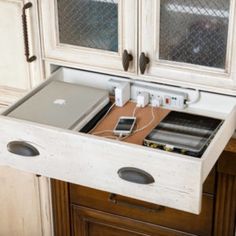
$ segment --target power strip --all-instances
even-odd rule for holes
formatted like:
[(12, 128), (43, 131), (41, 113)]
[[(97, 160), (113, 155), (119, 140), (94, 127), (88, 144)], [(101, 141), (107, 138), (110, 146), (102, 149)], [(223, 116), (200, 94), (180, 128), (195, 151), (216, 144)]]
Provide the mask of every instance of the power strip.
[(186, 101), (188, 100), (188, 93), (182, 92), (177, 91), (169, 89), (152, 89), (145, 87), (139, 86), (134, 86), (136, 85), (132, 86), (132, 99), (138, 102), (138, 98), (140, 94), (144, 93), (148, 93), (149, 95), (149, 104), (152, 106), (158, 107), (162, 106), (167, 108), (184, 109), (187, 107)]

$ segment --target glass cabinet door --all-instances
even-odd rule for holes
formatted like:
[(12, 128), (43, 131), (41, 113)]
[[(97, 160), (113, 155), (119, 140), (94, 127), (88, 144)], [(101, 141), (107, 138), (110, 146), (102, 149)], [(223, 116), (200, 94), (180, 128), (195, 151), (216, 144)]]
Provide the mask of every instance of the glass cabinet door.
[(114, 52), (118, 52), (118, 0), (107, 0), (103, 1), (85, 0), (57, 0), (59, 43), (66, 44), (89, 48), (105, 50)]
[(126, 1), (124, 0), (55, 0), (51, 1), (43, 0), (41, 4), (43, 24), (45, 49), (46, 57), (59, 59), (78, 64), (82, 67), (98, 67), (108, 69), (123, 71), (122, 57), (125, 51), (130, 59), (127, 70), (134, 73), (135, 67), (135, 61), (134, 56), (136, 49), (136, 37), (135, 33), (137, 9), (137, 1), (133, 0)]
[(177, 81), (202, 84), (210, 86), (223, 86), (231, 88), (235, 85), (231, 76), (232, 57), (235, 53), (232, 47), (233, 38), (234, 12), (235, 4), (235, 0), (160, 0), (156, 1), (148, 0), (140, 1), (141, 7), (141, 41), (140, 46), (141, 50), (150, 61), (146, 66), (145, 74), (158, 76)]

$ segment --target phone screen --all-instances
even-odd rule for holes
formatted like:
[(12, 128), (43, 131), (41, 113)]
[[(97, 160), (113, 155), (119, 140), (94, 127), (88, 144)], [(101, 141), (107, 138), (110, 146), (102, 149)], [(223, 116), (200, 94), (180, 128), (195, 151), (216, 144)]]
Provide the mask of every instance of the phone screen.
[(115, 129), (117, 131), (130, 131), (132, 128), (135, 122), (135, 119), (130, 118), (130, 119), (125, 118), (121, 118), (118, 123)]

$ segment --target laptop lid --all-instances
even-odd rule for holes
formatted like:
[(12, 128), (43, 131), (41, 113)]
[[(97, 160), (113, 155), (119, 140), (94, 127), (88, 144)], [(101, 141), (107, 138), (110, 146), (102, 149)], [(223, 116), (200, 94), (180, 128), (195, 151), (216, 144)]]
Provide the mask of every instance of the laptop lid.
[(75, 125), (87, 115), (95, 108), (105, 101), (107, 99), (108, 102), (108, 93), (106, 90), (98, 89), (90, 87), (59, 81), (53, 81), (43, 88), (14, 110), (10, 112), (8, 116), (21, 119), (35, 122), (48, 125), (69, 129)]

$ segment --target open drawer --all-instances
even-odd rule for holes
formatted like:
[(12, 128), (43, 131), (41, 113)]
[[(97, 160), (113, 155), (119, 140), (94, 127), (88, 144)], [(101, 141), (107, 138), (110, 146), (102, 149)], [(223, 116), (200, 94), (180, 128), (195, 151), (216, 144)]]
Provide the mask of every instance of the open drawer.
[[(0, 131), (0, 165), (4, 165), (53, 178), (89, 187), (146, 201), (197, 214), (201, 212), (202, 187), (203, 183), (229, 140), (234, 133), (236, 120), (235, 113), (235, 98), (221, 95), (213, 95), (209, 94), (208, 105), (210, 108), (212, 102), (222, 110), (217, 113), (215, 108), (208, 112), (214, 117), (224, 119), (223, 123), (201, 158), (196, 158), (189, 156), (163, 151), (142, 146), (90, 135), (71, 130), (63, 129), (8, 117), (7, 115), (26, 101), (53, 80), (60, 80), (68, 82), (84, 83), (102, 88), (110, 88), (107, 84), (111, 76), (100, 75), (84, 72), (64, 68), (53, 74), (51, 78), (35, 89), (3, 113), (0, 118), (1, 122)], [(120, 178), (119, 174), (119, 170), (128, 170), (123, 168), (128, 168), (129, 173), (135, 177), (131, 181), (126, 181)], [(22, 155), (16, 154), (9, 152), (9, 144), (15, 141), (22, 151)], [(144, 181), (142, 184), (136, 182), (137, 175)], [(204, 92), (202, 96), (203, 101), (207, 96)], [(26, 151), (28, 156), (23, 156)], [(198, 110), (204, 112), (204, 108)]]

